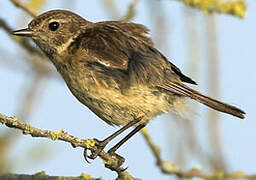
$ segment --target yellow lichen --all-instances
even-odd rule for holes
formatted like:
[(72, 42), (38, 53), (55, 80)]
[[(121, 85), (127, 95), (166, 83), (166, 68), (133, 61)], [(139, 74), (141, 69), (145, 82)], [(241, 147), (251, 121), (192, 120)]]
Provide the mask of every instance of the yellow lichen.
[(13, 121), (19, 121), (18, 117), (14, 116), (13, 119)]
[(50, 137), (52, 140), (56, 140), (62, 135), (65, 133), (63, 129), (61, 129), (55, 132), (53, 131), (50, 131)]
[(170, 173), (175, 173), (179, 172), (180, 169), (176, 166), (170, 163), (170, 162), (165, 161), (163, 162), (162, 162), (161, 166), (163, 171), (166, 172), (170, 172), (168, 173), (172, 172)]
[(147, 134), (148, 134), (148, 129), (146, 128), (144, 128), (140, 130), (142, 132), (140, 133)]
[(13, 118), (13, 125), (16, 126), (18, 125), (19, 120), (15, 115)]
[(216, 12), (226, 14), (228, 14), (242, 18), (245, 16), (246, 12), (246, 5), (244, 1), (245, 0), (236, 0), (238, 1), (230, 0), (225, 1), (221, 0), (179, 0), (181, 1), (186, 5), (190, 6), (191, 7), (196, 8), (204, 12), (205, 13), (212, 13)]
[(242, 172), (238, 171), (234, 172), (230, 175), (233, 177), (240, 178), (244, 178), (245, 176), (246, 175)]
[(58, 134), (56, 132), (52, 131), (50, 131), (50, 138), (53, 140), (57, 140), (58, 138)]
[(23, 130), (23, 134), (27, 135), (25, 134), (31, 134), (33, 131), (33, 129), (31, 125), (29, 124), (25, 124), (25, 129)]
[(86, 141), (84, 142), (86, 147), (89, 149), (91, 149), (95, 147), (95, 143), (94, 139), (86, 139), (88, 140), (84, 140)]
[(83, 173), (80, 175), (81, 180), (82, 179), (83, 180), (88, 180), (93, 179), (91, 176), (91, 175)]

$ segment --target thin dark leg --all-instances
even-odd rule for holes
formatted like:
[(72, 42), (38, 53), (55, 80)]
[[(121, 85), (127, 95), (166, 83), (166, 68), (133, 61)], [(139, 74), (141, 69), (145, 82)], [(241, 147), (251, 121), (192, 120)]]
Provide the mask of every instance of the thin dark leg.
[[(114, 170), (114, 169), (119, 168), (121, 167), (125, 160), (123, 157), (115, 153), (115, 151), (129, 139), (135, 134), (139, 131), (144, 127), (146, 126), (143, 124), (141, 124), (139, 125), (127, 135), (119, 142), (108, 151), (108, 154), (112, 155), (110, 156), (115, 156), (118, 160), (118, 162), (116, 166), (114, 168), (106, 164), (104, 165), (107, 167)], [(128, 168), (121, 168), (120, 172), (121, 171), (124, 171)]]
[(97, 151), (93, 152), (88, 156), (87, 154), (87, 150), (84, 151), (84, 156), (86, 161), (88, 162), (87, 157), (91, 159), (95, 159), (98, 155), (110, 141), (119, 135), (126, 130), (139, 122), (142, 118), (143, 117), (140, 117), (130, 122), (114, 133), (112, 134), (108, 137), (102, 141), (95, 139), (94, 139), (96, 143), (97, 149)]
[(126, 130), (139, 122), (142, 118), (143, 117), (140, 117), (130, 122), (117, 131), (112, 134), (108, 137), (102, 141), (100, 142), (106, 146), (110, 141), (119, 135)]
[(126, 136), (119, 142), (108, 151), (109, 154), (112, 154), (122, 145), (135, 134), (141, 130), (141, 129), (145, 127), (145, 124), (141, 124), (139, 125)]

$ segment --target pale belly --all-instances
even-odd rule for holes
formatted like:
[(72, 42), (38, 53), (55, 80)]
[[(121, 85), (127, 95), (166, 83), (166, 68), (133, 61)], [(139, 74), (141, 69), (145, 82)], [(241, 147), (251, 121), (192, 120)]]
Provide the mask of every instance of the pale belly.
[(138, 88), (138, 87), (131, 88), (125, 92), (121, 92), (115, 89), (103, 87), (101, 88), (94, 88), (87, 89), (87, 88), (82, 91), (69, 88), (74, 95), (81, 103), (85, 105), (98, 116), (107, 123), (117, 125), (124, 125), (137, 118), (142, 117), (141, 123), (147, 123), (149, 120), (158, 115), (169, 111), (178, 97), (176, 96), (170, 96), (170, 94), (163, 93), (157, 90), (153, 90), (143, 87)]
[(141, 86), (135, 85), (124, 89), (120, 88), (120, 84), (115, 80), (106, 76), (103, 78), (94, 73), (87, 70), (80, 71), (80, 73), (73, 69), (72, 71), (70, 70), (68, 74), (64, 71), (61, 72), (62, 76), (70, 90), (73, 94), (81, 103), (85, 105), (99, 117), (103, 120), (109, 124), (114, 125), (124, 125), (137, 118), (142, 117), (141, 123), (147, 123), (149, 120), (158, 115), (167, 112), (173, 108), (177, 99), (180, 99), (180, 97), (164, 91), (160, 91), (156, 88), (150, 88), (146, 86), (140, 85)]

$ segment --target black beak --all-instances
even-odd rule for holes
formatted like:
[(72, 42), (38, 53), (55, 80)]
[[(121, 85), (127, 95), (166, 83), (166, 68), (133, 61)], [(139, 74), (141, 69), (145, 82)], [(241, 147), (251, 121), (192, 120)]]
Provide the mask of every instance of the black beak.
[(20, 36), (28, 37), (32, 37), (34, 34), (35, 33), (27, 28), (25, 29), (24, 29), (13, 31), (13, 35)]

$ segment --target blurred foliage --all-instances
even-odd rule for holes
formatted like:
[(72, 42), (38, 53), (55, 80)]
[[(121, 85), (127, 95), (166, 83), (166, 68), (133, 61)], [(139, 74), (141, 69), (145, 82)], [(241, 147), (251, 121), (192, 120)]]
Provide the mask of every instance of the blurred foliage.
[(139, 0), (135, 0), (129, 5), (127, 14), (120, 20), (125, 21), (131, 21), (135, 16), (135, 12), (136, 14), (135, 10), (137, 3), (138, 5)]
[(244, 1), (245, 0), (236, 0), (238, 1), (230, 0), (226, 1), (222, 0), (180, 0), (178, 1), (182, 1), (184, 4), (194, 8), (196, 8), (206, 13), (212, 13), (216, 12), (226, 14), (230, 14), (234, 16), (236, 16), (240, 18), (244, 18), (246, 13), (246, 5)]
[(35, 11), (36, 12), (37, 12), (46, 4), (47, 0), (29, 0), (27, 4), (28, 6), (29, 7)]

